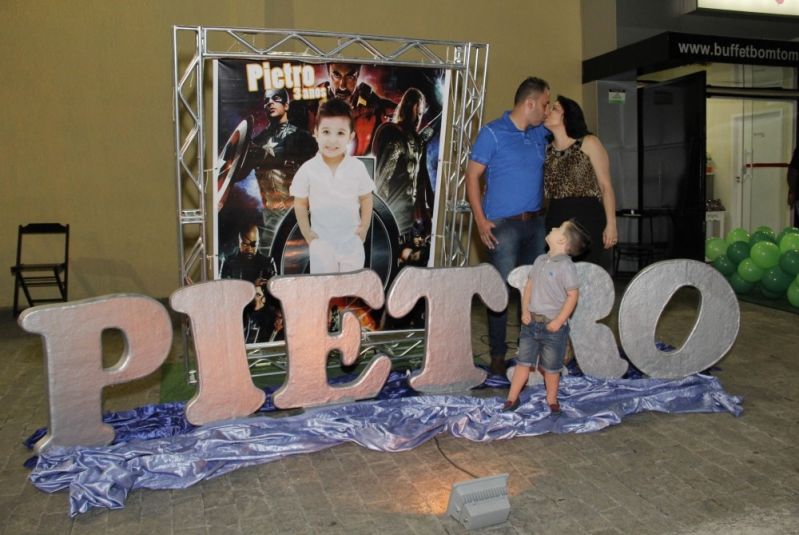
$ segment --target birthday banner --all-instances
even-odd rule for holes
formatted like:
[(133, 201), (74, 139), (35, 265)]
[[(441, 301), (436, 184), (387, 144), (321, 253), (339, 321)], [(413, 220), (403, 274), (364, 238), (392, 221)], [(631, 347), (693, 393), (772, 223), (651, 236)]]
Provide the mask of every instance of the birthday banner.
[[(354, 137), (347, 152), (364, 162), (375, 184), (373, 220), (364, 245), (367, 267), (377, 273), (386, 289), (404, 265), (427, 266), (434, 254), (431, 236), (436, 214), (442, 126), (446, 115), (449, 74), (444, 69), (351, 63), (315, 64), (277, 59), (269, 61), (221, 60), (215, 63), (214, 94), (214, 145), (218, 155), (214, 193), (214, 232), (215, 278), (245, 279), (256, 285), (256, 297), (244, 313), (244, 334), (247, 344), (283, 339), (283, 318), (278, 302), (266, 291), (266, 282), (274, 275), (309, 273), (308, 247), (297, 226), (289, 188), (299, 167), (318, 152), (314, 134), (319, 106), (328, 99), (342, 99), (352, 109)], [(342, 298), (331, 304), (330, 327), (336, 330), (342, 312), (354, 311), (366, 331), (390, 328), (423, 327), (423, 310), (416, 310), (400, 321), (386, 316), (383, 310), (372, 310), (356, 299)]]

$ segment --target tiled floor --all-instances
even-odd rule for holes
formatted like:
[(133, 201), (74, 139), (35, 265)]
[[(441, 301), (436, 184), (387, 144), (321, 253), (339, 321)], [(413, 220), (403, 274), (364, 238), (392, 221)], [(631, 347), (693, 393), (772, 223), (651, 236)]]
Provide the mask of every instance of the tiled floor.
[[(443, 435), (407, 453), (378, 453), (351, 444), (240, 470), (181, 491), (134, 491), (123, 510), (96, 510), (70, 520), (66, 494), (45, 495), (28, 483), (22, 463), (30, 454), (21, 441), (47, 421), (40, 340), (19, 330), (7, 310), (0, 312), (0, 354), (5, 367), (0, 380), (0, 529), (9, 534), (46, 533), (210, 533), (352, 534), (463, 533), (463, 527), (444, 515), (451, 484), (470, 478), (443, 458), (442, 451), (457, 464), (480, 476), (506, 472), (510, 473), (511, 513), (509, 521), (486, 531), (493, 533), (686, 533), (702, 534), (751, 533), (799, 533), (799, 316), (742, 302), (741, 332), (717, 375), (728, 392), (744, 396), (744, 414), (739, 419), (728, 414), (639, 414), (597, 433), (556, 435), (478, 443)], [(686, 335), (695, 315), (695, 297), (688, 292), (673, 300), (658, 328), (658, 338), (677, 346)], [(116, 410), (158, 401), (158, 378), (154, 377), (113, 389), (107, 395), (106, 409)], [(475, 353), (485, 352), (483, 313), (473, 314)], [(500, 390), (479, 395), (505, 395)]]

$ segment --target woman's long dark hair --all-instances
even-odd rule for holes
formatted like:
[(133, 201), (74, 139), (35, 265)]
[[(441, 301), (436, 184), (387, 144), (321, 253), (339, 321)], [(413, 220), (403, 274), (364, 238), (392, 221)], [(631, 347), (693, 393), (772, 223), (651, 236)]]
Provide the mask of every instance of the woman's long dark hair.
[(587, 127), (582, 109), (577, 102), (564, 96), (559, 95), (556, 99), (560, 104), (563, 109), (563, 121), (567, 135), (571, 138), (575, 139), (579, 139), (591, 134)]

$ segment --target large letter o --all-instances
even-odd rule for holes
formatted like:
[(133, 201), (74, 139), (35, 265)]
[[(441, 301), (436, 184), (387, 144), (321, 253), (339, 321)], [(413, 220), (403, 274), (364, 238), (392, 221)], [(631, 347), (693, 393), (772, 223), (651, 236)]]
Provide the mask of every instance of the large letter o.
[[(703, 263), (692, 260), (679, 259), (660, 262), (647, 267), (634, 278), (627, 288), (620, 304), (618, 321), (621, 343), (629, 359), (644, 373), (655, 378), (680, 378), (705, 370), (720, 360), (731, 348), (737, 336), (740, 324), (740, 313), (737, 299), (730, 285), (718, 271)], [(658, 321), (665, 307), (677, 290), (685, 286), (695, 287), (701, 294), (699, 314), (691, 332), (681, 347), (669, 352), (660, 351), (655, 344), (655, 334)]]

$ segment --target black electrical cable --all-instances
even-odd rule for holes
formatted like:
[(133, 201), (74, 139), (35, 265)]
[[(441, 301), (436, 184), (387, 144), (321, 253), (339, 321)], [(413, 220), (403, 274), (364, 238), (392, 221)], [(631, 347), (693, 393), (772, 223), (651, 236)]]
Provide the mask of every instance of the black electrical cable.
[(453, 466), (457, 469), (463, 472), (473, 478), (477, 478), (480, 477), (463, 468), (450, 459), (442, 449), (439, 442), (438, 437), (433, 437), (438, 450), (443, 457), (445, 459)]

